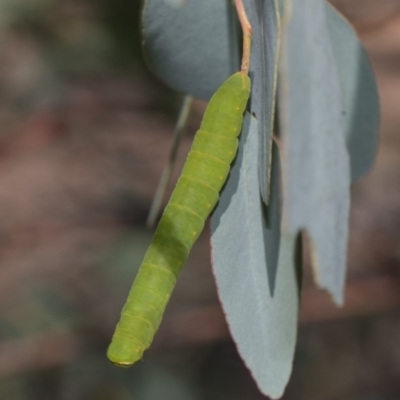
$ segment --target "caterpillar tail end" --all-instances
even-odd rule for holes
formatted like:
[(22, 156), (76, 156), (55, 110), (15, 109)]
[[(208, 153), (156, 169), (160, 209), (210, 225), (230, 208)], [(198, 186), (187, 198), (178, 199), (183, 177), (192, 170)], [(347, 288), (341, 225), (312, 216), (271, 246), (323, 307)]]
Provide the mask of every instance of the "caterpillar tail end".
[(136, 362), (142, 359), (144, 350), (140, 348), (132, 346), (133, 345), (129, 342), (124, 341), (121, 343), (116, 342), (113, 340), (109, 346), (107, 352), (107, 356), (110, 362), (119, 367), (126, 368), (133, 366)]

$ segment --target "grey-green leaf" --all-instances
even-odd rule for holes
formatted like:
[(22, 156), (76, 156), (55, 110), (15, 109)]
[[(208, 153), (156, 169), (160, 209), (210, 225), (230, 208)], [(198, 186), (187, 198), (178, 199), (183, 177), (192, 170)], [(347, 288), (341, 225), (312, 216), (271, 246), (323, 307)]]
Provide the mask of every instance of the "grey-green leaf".
[(284, 214), (287, 218), (284, 225), (294, 234), (303, 228), (308, 234), (312, 243), (312, 257), (316, 282), (331, 293), (338, 304), (342, 304), (346, 265), (348, 226), (350, 199), (350, 162), (345, 140), (345, 125), (343, 119), (344, 106), (339, 77), (328, 26), (326, 5), (324, 0), (297, 0), (291, 2), (290, 19), (287, 32), (285, 33), (280, 103), (284, 138), (285, 165), (284, 174)]
[(265, 204), (268, 205), (269, 201), (270, 184), (272, 137), (273, 130), (276, 92), (276, 81), (278, 65), (278, 51), (279, 47), (280, 19), (276, 0), (244, 0), (247, 15), (253, 30), (253, 35), (251, 53), (250, 72), (250, 76), (252, 80), (252, 89), (250, 103), (250, 111), (257, 117), (259, 130), (259, 166), (258, 171), (260, 183), (260, 191)]
[(327, 21), (334, 52), (344, 103), (344, 116), (345, 132), (348, 150), (350, 154), (351, 176), (353, 183), (367, 173), (372, 166), (375, 158), (378, 143), (379, 109), (378, 95), (373, 71), (365, 51), (352, 27), (330, 4), (326, 3), (327, 11)]
[[(143, 12), (143, 24), (144, 48), (148, 63), (153, 71), (168, 85), (174, 89), (207, 100), (227, 76), (239, 69), (239, 38), (235, 13), (232, 3), (225, 0), (211, 0), (175, 2), (155, 0), (146, 0)], [(259, 121), (259, 170), (260, 190), (265, 204), (269, 203), (269, 188), (271, 148), (271, 141), (275, 103), (279, 40), (279, 18), (277, 0), (244, 0), (248, 17), (253, 28), (253, 40), (251, 52), (250, 74), (252, 81), (252, 92), (249, 104), (251, 112), (255, 114)]]
[(145, 57), (152, 71), (169, 86), (177, 91), (189, 94), (202, 99), (209, 99), (225, 79), (239, 69), (239, 55), (238, 51), (239, 37), (239, 30), (234, 16), (235, 10), (231, 2), (227, 0), (187, 0), (183, 1), (159, 0), (146, 0), (143, 10), (143, 32)]
[(299, 297), (298, 258), (296, 261), (296, 241), (293, 235), (281, 235), (280, 230), (279, 199), (279, 179), (280, 175), (278, 153), (274, 149), (273, 156), (271, 203), (267, 210), (261, 198), (257, 173), (258, 159), (258, 128), (256, 119), (247, 113), (240, 141), (238, 154), (211, 220), (212, 238), (212, 261), (219, 294), (233, 338), (244, 361), (250, 370), (261, 391), (272, 398), (277, 398), (281, 396), (289, 378), (291, 371), (296, 338)]

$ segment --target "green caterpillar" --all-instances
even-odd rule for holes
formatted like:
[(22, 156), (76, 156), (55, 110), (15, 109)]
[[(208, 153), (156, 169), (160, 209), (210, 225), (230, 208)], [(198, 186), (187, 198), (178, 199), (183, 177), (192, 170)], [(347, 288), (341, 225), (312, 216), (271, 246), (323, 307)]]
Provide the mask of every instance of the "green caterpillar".
[(196, 135), (182, 172), (158, 226), (129, 294), (108, 350), (107, 355), (111, 362), (124, 367), (130, 366), (142, 358), (143, 352), (149, 347), (158, 328), (164, 311), (176, 282), (178, 275), (186, 261), (192, 246), (202, 231), (206, 220), (218, 201), (219, 193), (227, 178), (230, 170), (230, 165), (236, 155), (243, 119), (243, 115), (250, 93), (250, 78), (243, 72), (237, 72), (226, 80), (212, 97), (205, 112), (200, 128)]

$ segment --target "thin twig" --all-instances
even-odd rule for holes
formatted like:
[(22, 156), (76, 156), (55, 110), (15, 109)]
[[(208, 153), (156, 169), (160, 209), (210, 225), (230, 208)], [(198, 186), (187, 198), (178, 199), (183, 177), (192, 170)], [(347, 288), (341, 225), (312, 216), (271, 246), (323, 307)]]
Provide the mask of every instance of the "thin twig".
[(189, 95), (186, 95), (183, 100), (173, 136), (172, 145), (169, 156), (169, 160), (164, 169), (157, 188), (146, 223), (146, 225), (149, 229), (153, 227), (158, 216), (168, 183), (169, 183), (170, 176), (175, 163), (180, 143), (184, 133), (190, 112), (193, 101), (193, 97)]
[(235, 0), (235, 4), (239, 20), (240, 21), (243, 33), (243, 49), (241, 69), (242, 73), (248, 74), (249, 70), (250, 62), (250, 57), (252, 34), (252, 28), (249, 22), (242, 0)]

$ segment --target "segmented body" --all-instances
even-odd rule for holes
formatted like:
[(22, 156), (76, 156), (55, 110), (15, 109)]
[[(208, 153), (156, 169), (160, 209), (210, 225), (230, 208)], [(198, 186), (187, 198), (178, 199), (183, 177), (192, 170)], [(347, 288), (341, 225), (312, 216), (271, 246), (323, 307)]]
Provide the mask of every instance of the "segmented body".
[(239, 71), (226, 80), (212, 97), (205, 112), (200, 128), (196, 135), (182, 172), (158, 226), (127, 299), (107, 353), (109, 359), (114, 363), (121, 366), (129, 366), (142, 358), (143, 353), (150, 345), (157, 330), (180, 271), (185, 263), (193, 245), (203, 229), (205, 221), (217, 203), (220, 191), (228, 176), (231, 162), (235, 158), (238, 146), (238, 137), (241, 131), (243, 115), (250, 93), (250, 80), (246, 74)]

